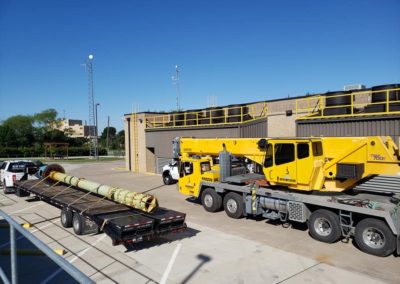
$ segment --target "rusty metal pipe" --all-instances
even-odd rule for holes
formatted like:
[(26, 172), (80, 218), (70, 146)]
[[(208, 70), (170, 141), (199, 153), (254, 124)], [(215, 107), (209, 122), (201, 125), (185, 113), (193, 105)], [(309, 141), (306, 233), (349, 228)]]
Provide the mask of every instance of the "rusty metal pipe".
[(74, 176), (66, 175), (63, 167), (57, 164), (49, 165), (43, 173), (42, 177), (49, 179), (53, 181), (57, 181), (77, 187), (81, 189), (95, 193), (105, 197), (116, 202), (141, 210), (145, 212), (151, 212), (158, 207), (158, 203), (156, 198), (152, 195), (139, 193), (117, 187), (113, 187), (106, 185), (101, 184), (81, 178), (76, 177)]

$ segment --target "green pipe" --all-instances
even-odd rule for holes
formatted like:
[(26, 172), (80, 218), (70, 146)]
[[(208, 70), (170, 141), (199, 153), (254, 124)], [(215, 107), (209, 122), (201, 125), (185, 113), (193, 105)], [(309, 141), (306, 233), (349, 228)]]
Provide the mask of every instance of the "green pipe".
[(66, 175), (63, 168), (59, 165), (55, 164), (53, 165), (49, 165), (43, 174), (43, 177), (48, 178), (54, 181), (58, 181), (98, 194), (116, 202), (141, 210), (145, 212), (151, 212), (158, 207), (158, 203), (156, 198), (152, 195), (139, 193), (117, 187), (113, 187), (86, 180), (87, 179), (79, 178), (74, 176)]

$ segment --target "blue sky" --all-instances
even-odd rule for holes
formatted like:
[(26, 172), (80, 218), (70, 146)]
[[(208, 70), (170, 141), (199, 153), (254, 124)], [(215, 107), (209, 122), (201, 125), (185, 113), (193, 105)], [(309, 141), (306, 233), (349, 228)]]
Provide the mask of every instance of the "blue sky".
[(175, 64), (180, 66), (181, 105), (185, 110), (206, 107), (208, 97), (215, 96), (219, 105), (265, 100), (342, 89), (345, 84), (360, 83), (370, 86), (400, 82), (400, 1), (393, 0), (325, 1), (182, 1), (18, 1), (0, 0), (0, 121), (17, 114), (30, 114), (54, 107), (62, 117), (65, 110), (66, 118), (88, 120), (87, 76), (82, 65), (90, 52), (94, 54), (94, 98), (99, 104), (99, 127), (102, 131), (110, 115), (111, 124), (119, 130), (123, 128), (122, 114), (132, 112), (132, 104), (138, 104), (140, 111), (169, 111), (175, 109), (175, 88), (171, 81)]

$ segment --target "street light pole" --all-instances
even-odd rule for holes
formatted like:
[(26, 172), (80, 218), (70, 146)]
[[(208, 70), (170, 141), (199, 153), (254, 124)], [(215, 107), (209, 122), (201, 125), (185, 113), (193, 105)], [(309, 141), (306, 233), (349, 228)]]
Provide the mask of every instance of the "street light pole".
[(98, 107), (100, 104), (101, 103), (96, 103), (95, 108), (95, 134), (96, 132), (95, 139), (95, 156), (98, 161), (99, 158), (99, 152), (98, 147), (99, 149), (98, 142)]

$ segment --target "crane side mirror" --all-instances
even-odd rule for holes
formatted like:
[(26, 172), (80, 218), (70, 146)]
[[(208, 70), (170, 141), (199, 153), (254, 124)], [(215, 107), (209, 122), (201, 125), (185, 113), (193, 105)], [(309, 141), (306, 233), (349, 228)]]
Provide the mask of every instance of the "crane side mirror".
[(257, 143), (259, 148), (262, 149), (266, 149), (267, 145), (267, 140), (265, 139), (260, 139)]

